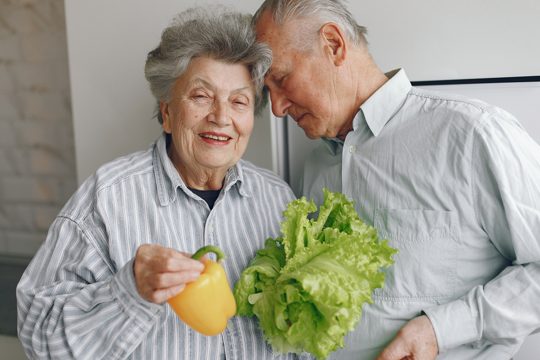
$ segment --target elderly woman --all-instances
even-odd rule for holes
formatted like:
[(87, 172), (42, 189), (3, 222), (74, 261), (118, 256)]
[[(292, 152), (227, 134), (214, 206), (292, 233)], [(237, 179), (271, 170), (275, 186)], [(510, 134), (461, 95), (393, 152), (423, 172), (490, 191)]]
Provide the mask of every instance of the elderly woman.
[(294, 358), (290, 355), (274, 356), (266, 344), (254, 320), (234, 317), (221, 335), (208, 337), (197, 333), (181, 321), (166, 303), (167, 299), (181, 291), (187, 283), (198, 278), (204, 265), (200, 262), (188, 256), (203, 245), (217, 245), (228, 255), (224, 266), (230, 282), (235, 283), (243, 269), (268, 237), (278, 235), (282, 211), (293, 196), (288, 186), (273, 174), (240, 159), (245, 150), (253, 127), (255, 110), (261, 106), (263, 76), (272, 61), (269, 50), (256, 42), (250, 24), (250, 16), (228, 12), (191, 9), (179, 15), (163, 33), (160, 45), (148, 55), (145, 72), (159, 107), (158, 117), (164, 133), (149, 150), (120, 158), (102, 167), (80, 187), (53, 222), (47, 238), (23, 276), (17, 288), (19, 337), (29, 358), (82, 359), (249, 359)]

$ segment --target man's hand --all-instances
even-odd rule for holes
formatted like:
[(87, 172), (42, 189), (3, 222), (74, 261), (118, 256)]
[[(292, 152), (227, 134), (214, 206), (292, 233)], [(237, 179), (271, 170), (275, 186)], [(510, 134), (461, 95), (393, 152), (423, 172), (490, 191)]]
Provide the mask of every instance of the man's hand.
[(434, 360), (438, 353), (438, 347), (436, 337), (430, 321), (427, 316), (423, 315), (409, 321), (398, 333), (394, 339), (383, 351), (376, 360)]
[(205, 266), (199, 261), (191, 259), (188, 254), (182, 253), (170, 248), (166, 248), (159, 245), (151, 244), (146, 244), (140, 246), (137, 250), (134, 263), (134, 274), (137, 289), (142, 298), (150, 302), (160, 304), (178, 293), (184, 288), (186, 283), (191, 282), (197, 279)]

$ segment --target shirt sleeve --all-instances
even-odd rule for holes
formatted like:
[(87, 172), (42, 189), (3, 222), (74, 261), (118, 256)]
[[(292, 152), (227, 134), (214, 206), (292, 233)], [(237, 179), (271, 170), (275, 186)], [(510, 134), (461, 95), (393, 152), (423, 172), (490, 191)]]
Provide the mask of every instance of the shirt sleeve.
[(156, 325), (158, 319), (163, 310), (163, 306), (147, 302), (138, 295), (135, 285), (132, 260), (116, 271), (111, 263), (94, 243), (95, 239), (77, 223), (67, 218), (59, 217), (52, 224), (46, 240), (23, 275), (17, 288), (18, 318), (18, 326), (19, 338), (28, 357), (43, 359), (126, 359), (140, 343), (151, 328)]
[(508, 260), (508, 266), (488, 283), (473, 288), (464, 297), (444, 305), (425, 310), (433, 325), (436, 334), (440, 352), (465, 344), (480, 340), (486, 340), (494, 344), (515, 343), (540, 327), (540, 211), (540, 148), (512, 116), (498, 109), (492, 115), (488, 121), (482, 122), (475, 133), (472, 160), (472, 190), (477, 220), (501, 255)]

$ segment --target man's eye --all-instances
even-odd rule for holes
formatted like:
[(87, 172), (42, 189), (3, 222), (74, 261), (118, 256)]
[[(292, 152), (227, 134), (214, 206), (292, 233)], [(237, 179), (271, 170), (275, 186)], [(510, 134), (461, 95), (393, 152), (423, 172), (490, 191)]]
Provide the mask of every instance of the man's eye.
[(285, 79), (286, 77), (285, 75), (283, 76), (276, 77), (275, 82), (279, 85), (281, 85)]

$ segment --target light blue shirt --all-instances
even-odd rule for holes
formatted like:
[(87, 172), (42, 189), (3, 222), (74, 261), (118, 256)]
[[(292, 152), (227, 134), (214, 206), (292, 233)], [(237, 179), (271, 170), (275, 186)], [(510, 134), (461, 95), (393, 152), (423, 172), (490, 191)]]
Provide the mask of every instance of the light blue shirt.
[(118, 159), (100, 168), (95, 175), (87, 179), (62, 210), (50, 228), (47, 238), (24, 274), (17, 288), (19, 337), (28, 357), (34, 359), (156, 359), (217, 360), (223, 351), (227, 360), (264, 359), (294, 359), (296, 355), (274, 355), (266, 343), (255, 319), (233, 317), (222, 335), (209, 337), (197, 333), (184, 324), (166, 304), (159, 305), (148, 302), (141, 298), (136, 289), (132, 266), (137, 247), (146, 243), (153, 243), (191, 253), (204, 245), (212, 244), (220, 247), (227, 256), (224, 266), (231, 285), (236, 282), (240, 274), (267, 238), (279, 236), (282, 212), (294, 196), (286, 184), (270, 172), (241, 161), (227, 172), (222, 191), (211, 211), (207, 203), (188, 189), (166, 154), (164, 136), (147, 151), (140, 152)]
[(396, 263), (387, 273), (385, 288), (375, 291), (373, 304), (365, 306), (362, 320), (356, 330), (347, 336), (345, 348), (333, 354), (330, 359), (374, 359), (408, 320), (425, 312), (433, 324), (440, 351), (438, 359), (479, 360), (509, 359), (516, 353), (525, 337), (540, 327), (540, 146), (532, 140), (515, 118), (505, 111), (482, 102), (413, 88), (403, 70), (386, 74), (390, 79), (363, 104), (353, 122), (353, 128), (344, 141), (327, 140), (311, 154), (306, 162), (303, 183), (304, 194), (321, 202), (323, 187), (342, 192), (354, 200), (360, 216), (379, 230), (380, 235), (400, 251), (394, 258)]

